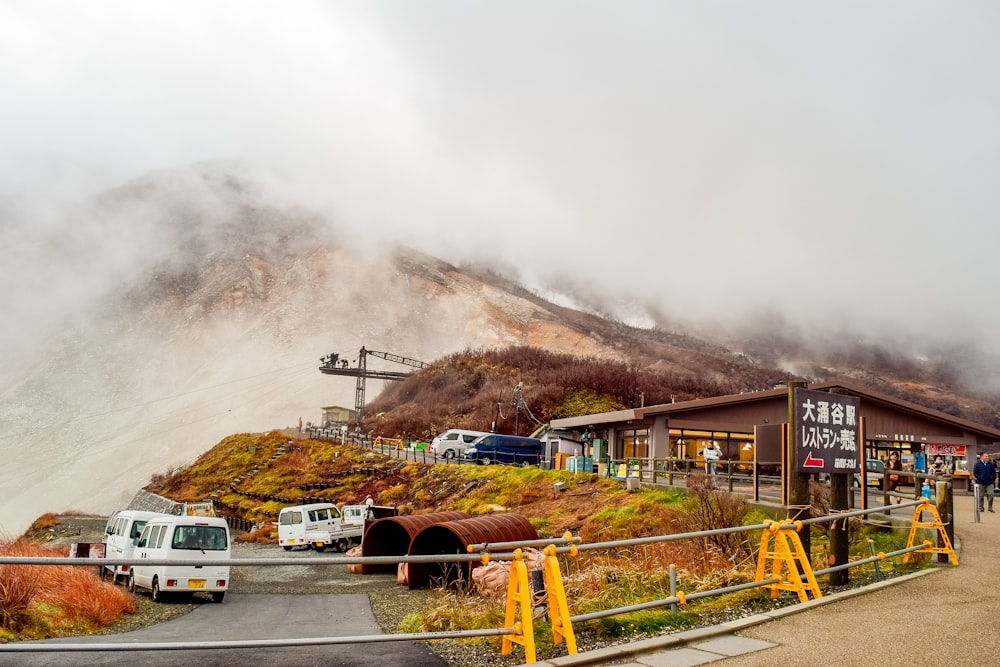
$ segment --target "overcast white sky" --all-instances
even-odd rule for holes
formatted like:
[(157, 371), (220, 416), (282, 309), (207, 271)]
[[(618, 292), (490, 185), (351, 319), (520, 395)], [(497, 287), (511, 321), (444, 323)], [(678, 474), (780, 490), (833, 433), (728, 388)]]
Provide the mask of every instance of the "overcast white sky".
[(530, 285), (564, 271), (592, 290), (671, 314), (732, 322), (765, 308), (785, 313), (790, 322), (876, 335), (887, 330), (989, 339), (1000, 324), (993, 256), (1000, 246), (998, 167), (1000, 155), (1000, 5), (994, 2), (463, 2), (65, 2), (7, 0), (0, 9), (0, 244), (17, 227), (63, 224), (54, 203), (162, 169), (210, 160), (238, 160), (265, 170), (291, 194), (334, 214), (339, 223), (391, 237), (456, 263), (468, 256), (516, 267)]

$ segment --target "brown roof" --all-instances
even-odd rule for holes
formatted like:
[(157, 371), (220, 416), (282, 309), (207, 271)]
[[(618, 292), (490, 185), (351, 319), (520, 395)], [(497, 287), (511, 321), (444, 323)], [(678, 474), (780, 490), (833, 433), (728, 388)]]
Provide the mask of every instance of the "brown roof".
[[(787, 388), (781, 387), (776, 389), (714, 397), (681, 402), (649, 406), (627, 410), (553, 420), (551, 426), (555, 428), (576, 428), (590, 425), (643, 420), (659, 415), (684, 412), (702, 408), (735, 405), (744, 405), (758, 401), (769, 401), (787, 395)], [(842, 382), (827, 382), (808, 385), (810, 389), (822, 391), (838, 388), (865, 400), (889, 406), (898, 411), (946, 423), (995, 440), (1000, 442), (1000, 430), (907, 401), (876, 392), (860, 386)]]

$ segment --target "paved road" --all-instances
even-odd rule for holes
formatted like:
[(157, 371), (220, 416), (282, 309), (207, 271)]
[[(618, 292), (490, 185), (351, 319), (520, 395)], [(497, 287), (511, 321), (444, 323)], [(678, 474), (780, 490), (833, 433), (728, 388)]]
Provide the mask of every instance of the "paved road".
[[(383, 634), (371, 612), (368, 596), (364, 594), (318, 595), (244, 595), (229, 593), (223, 604), (206, 604), (187, 615), (146, 629), (124, 634), (49, 640), (43, 643), (79, 644), (163, 642), (372, 635)], [(447, 664), (422, 644), (413, 641), (285, 648), (176, 651), (97, 652), (9, 654), (0, 653), (0, 666), (138, 665), (160, 667), (196, 664), (200, 667), (266, 665), (271, 666), (336, 665), (364, 667), (384, 667), (391, 665), (441, 667)]]

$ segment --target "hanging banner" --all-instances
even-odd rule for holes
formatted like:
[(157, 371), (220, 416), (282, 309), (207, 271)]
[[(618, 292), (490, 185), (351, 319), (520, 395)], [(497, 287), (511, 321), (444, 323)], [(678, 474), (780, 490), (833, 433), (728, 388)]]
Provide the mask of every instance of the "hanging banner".
[(798, 472), (811, 473), (852, 473), (860, 470), (859, 415), (860, 401), (858, 397), (799, 388), (794, 388), (795, 443)]
[(966, 445), (932, 444), (927, 445), (927, 454), (930, 456), (938, 455), (947, 456), (957, 456), (964, 457), (966, 453)]

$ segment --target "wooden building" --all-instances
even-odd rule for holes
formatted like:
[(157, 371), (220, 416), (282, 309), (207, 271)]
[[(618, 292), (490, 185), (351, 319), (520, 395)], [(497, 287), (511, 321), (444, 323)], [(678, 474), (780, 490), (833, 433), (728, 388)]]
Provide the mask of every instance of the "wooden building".
[[(626, 410), (553, 420), (549, 428), (571, 433), (589, 434), (588, 441), (600, 443), (601, 451), (591, 453), (598, 461), (630, 459), (697, 459), (701, 450), (712, 440), (721, 448), (725, 460), (754, 461), (755, 435), (758, 427), (783, 424), (788, 421), (789, 404), (787, 387), (776, 389), (637, 408)], [(970, 469), (980, 452), (1000, 453), (1000, 430), (850, 384), (840, 383), (815, 383), (808, 388), (819, 391), (840, 390), (860, 399), (859, 415), (863, 420), (864, 457), (885, 459), (890, 451), (899, 451), (905, 464), (912, 465), (913, 454), (922, 449), (929, 458), (941, 452), (957, 474)]]

